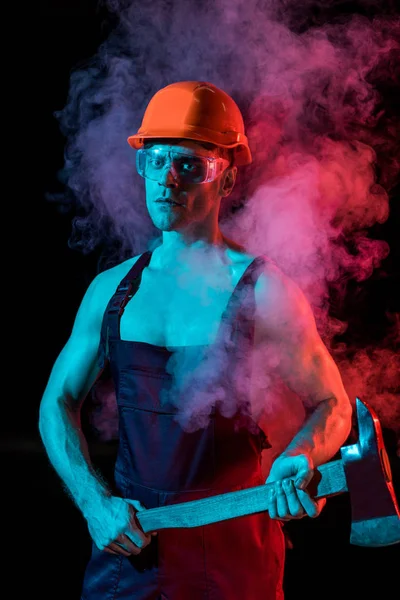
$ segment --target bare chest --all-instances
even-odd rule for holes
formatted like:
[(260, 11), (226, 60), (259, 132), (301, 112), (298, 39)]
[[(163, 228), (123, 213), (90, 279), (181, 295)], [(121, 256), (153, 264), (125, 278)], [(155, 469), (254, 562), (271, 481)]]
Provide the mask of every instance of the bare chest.
[(206, 274), (196, 274), (193, 269), (187, 271), (183, 269), (172, 274), (168, 274), (148, 268), (144, 270), (139, 288), (126, 306), (120, 322), (121, 340), (140, 341), (161, 346), (176, 346), (207, 345), (214, 342), (218, 333), (223, 313), (227, 306), (234, 289), (252, 259), (250, 258), (237, 264), (232, 264)]

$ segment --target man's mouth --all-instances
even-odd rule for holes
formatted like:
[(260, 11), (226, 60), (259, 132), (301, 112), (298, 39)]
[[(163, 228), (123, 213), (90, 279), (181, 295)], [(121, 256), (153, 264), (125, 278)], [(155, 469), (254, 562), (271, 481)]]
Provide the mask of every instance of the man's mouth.
[(178, 206), (185, 206), (181, 203), (177, 202), (170, 198), (159, 198), (155, 201), (158, 203), (161, 203), (173, 205)]

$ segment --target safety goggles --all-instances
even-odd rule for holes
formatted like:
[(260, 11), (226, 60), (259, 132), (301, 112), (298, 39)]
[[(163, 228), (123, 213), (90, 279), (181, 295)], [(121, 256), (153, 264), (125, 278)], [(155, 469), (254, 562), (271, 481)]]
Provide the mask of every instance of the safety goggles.
[(212, 181), (229, 165), (229, 161), (223, 158), (207, 157), (163, 150), (155, 148), (146, 149), (142, 148), (137, 151), (136, 158), (136, 164), (139, 175), (150, 180), (159, 181), (164, 172), (166, 167), (172, 171), (174, 179), (181, 183), (192, 184), (197, 184), (206, 183)]

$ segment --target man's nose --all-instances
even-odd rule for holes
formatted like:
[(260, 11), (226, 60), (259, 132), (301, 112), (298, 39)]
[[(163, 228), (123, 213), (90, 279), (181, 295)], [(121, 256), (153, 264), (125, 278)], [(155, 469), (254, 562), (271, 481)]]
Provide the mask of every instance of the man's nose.
[(178, 186), (178, 179), (176, 171), (174, 166), (172, 162), (168, 167), (165, 168), (159, 182), (161, 186), (162, 185), (169, 188), (174, 187), (174, 188)]

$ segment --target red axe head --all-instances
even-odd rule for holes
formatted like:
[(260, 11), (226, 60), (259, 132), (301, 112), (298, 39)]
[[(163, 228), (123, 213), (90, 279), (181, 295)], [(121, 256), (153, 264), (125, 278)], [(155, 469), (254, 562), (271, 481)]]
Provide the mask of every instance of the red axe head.
[(350, 540), (351, 544), (370, 547), (391, 545), (400, 541), (400, 513), (393, 485), (389, 460), (385, 448), (380, 422), (374, 410), (363, 401), (356, 397), (356, 408), (358, 427), (358, 442), (341, 448), (341, 455), (349, 493), (352, 513), (351, 535)]

